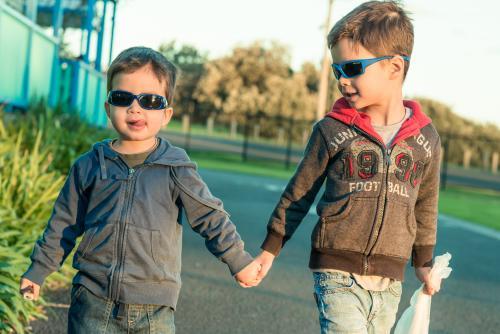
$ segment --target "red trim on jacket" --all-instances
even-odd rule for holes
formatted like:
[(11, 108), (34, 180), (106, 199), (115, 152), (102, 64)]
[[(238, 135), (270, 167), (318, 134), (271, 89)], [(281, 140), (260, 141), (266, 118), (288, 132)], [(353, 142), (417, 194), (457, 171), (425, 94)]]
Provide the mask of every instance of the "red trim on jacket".
[[(364, 113), (358, 111), (350, 106), (348, 102), (343, 98), (336, 101), (331, 111), (324, 117), (331, 117), (349, 126), (354, 125), (361, 130), (380, 141), (380, 143), (384, 143), (382, 139), (374, 129), (372, 125), (370, 116)], [(404, 140), (420, 133), (420, 129), (431, 123), (431, 119), (423, 113), (418, 102), (409, 100), (404, 100), (403, 102), (404, 106), (412, 109), (412, 113), (411, 117), (404, 121), (401, 127), (393, 141), (391, 147)]]

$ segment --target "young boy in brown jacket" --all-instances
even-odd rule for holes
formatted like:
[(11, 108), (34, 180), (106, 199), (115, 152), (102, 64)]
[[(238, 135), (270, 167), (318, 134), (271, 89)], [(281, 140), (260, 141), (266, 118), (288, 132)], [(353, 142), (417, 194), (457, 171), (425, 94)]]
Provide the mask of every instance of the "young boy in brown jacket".
[(326, 180), (325, 190), (317, 206), (317, 212), (320, 218), (312, 233), (312, 248), (309, 266), (314, 274), (315, 292), (322, 333), (389, 333), (395, 321), (406, 264), (411, 256), (416, 275), (425, 285), (424, 291), (432, 295), (435, 291), (428, 278), (436, 239), (436, 231), (440, 166), (440, 140), (435, 128), (416, 102), (403, 100), (402, 87), (410, 62), (413, 45), (413, 27), (405, 11), (395, 2), (370, 1), (359, 6), (336, 23), (327, 37), (333, 60), (332, 67), (343, 97), (336, 101), (331, 112), (315, 124), (302, 161), (283, 193), (268, 223), (268, 234), (262, 246), (263, 252), (256, 260), (263, 266), (258, 278), (265, 276), (275, 257), (290, 238), (312, 205), (316, 195)]

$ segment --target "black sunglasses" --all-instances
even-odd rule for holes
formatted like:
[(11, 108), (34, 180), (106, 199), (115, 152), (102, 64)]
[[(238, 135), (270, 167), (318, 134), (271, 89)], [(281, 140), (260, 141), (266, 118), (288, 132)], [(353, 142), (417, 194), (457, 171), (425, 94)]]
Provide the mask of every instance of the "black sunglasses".
[(168, 103), (166, 98), (160, 95), (152, 94), (141, 94), (135, 95), (131, 93), (126, 91), (117, 90), (113, 90), (108, 93), (107, 102), (113, 106), (122, 107), (127, 107), (131, 105), (136, 98), (138, 102), (143, 109), (150, 110), (159, 110), (163, 109), (167, 107)]

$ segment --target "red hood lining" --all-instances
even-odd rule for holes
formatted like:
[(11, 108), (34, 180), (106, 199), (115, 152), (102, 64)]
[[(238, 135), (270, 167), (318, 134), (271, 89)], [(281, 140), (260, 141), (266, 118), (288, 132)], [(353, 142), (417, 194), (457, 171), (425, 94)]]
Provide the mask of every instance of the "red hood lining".
[[(344, 98), (341, 98), (336, 101), (331, 111), (324, 117), (330, 117), (350, 126), (354, 125), (358, 128), (376, 139), (381, 143), (383, 143), (382, 139), (374, 129), (371, 123), (371, 119), (367, 114), (358, 112), (356, 109), (352, 108)], [(398, 132), (391, 145), (391, 147), (405, 139), (420, 133), (420, 129), (431, 123), (431, 119), (421, 111), (421, 107), (418, 102), (410, 100), (404, 100), (403, 102), (404, 106), (412, 109), (412, 116), (405, 121)]]

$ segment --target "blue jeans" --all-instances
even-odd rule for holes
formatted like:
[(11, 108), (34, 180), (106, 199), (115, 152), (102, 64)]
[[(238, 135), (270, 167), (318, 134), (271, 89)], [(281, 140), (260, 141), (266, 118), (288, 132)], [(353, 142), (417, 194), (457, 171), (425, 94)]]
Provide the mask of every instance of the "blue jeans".
[(397, 281), (391, 283), (387, 289), (380, 292), (367, 290), (358, 285), (352, 276), (347, 276), (340, 273), (332, 273), (314, 272), (314, 294), (319, 312), (319, 319), (322, 334), (339, 333), (359, 334), (374, 333), (378, 334), (389, 333), (394, 324), (402, 290), (401, 282)]
[(172, 308), (166, 306), (143, 304), (116, 304), (111, 300), (102, 298), (94, 295), (86, 288), (82, 285), (74, 285), (71, 292), (71, 304), (68, 313), (68, 334), (109, 333), (150, 333), (175, 334), (174, 317), (174, 312)]

